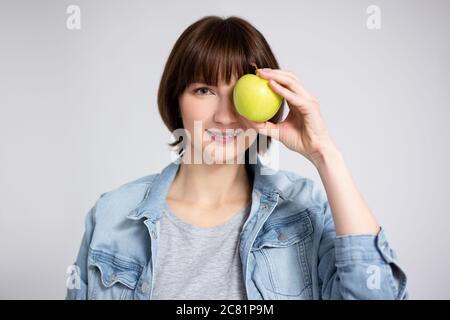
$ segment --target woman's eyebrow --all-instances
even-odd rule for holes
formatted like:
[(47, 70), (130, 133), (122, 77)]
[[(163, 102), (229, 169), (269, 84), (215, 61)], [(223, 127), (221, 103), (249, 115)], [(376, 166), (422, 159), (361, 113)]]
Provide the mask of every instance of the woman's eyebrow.
[[(215, 89), (219, 89), (219, 86), (216, 85), (216, 86), (202, 82), (195, 82), (191, 83), (191, 86), (197, 86), (197, 85), (201, 86), (205, 86), (210, 87)], [(230, 88), (233, 88), (234, 86), (235, 85), (231, 85)], [(229, 87), (227, 86), (222, 86), (225, 87)]]
[(212, 85), (202, 82), (195, 82), (190, 85), (203, 85), (217, 88), (216, 86)]

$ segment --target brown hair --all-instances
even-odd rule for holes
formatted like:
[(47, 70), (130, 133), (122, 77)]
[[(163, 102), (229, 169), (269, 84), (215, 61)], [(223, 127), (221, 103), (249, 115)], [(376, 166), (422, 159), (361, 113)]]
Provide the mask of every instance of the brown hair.
[[(195, 82), (202, 82), (213, 86), (217, 86), (219, 74), (228, 85), (233, 74), (239, 78), (244, 74), (256, 72), (251, 63), (254, 63), (260, 68), (266, 68), (279, 69), (278, 63), (269, 45), (262, 34), (246, 20), (235, 16), (229, 17), (225, 19), (217, 16), (206, 16), (190, 25), (180, 36), (176, 42), (167, 60), (158, 89), (158, 108), (163, 121), (171, 132), (183, 127), (178, 100), (186, 87)], [(280, 122), (283, 114), (284, 106), (284, 98), (280, 109), (269, 121), (275, 123)], [(267, 151), (271, 142), (271, 138), (267, 136), (267, 149), (261, 150), (259, 145), (260, 133), (256, 140), (258, 153), (263, 153)], [(177, 145), (182, 141), (181, 136), (177, 141), (172, 142), (168, 145), (177, 148), (180, 155), (184, 149)]]

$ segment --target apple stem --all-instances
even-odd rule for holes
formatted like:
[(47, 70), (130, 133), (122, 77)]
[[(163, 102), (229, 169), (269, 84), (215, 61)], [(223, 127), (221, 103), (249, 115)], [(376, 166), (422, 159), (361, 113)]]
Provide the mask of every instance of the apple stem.
[(251, 64), (255, 69), (255, 75), (257, 72), (258, 68), (256, 64), (257, 63), (252, 62)]

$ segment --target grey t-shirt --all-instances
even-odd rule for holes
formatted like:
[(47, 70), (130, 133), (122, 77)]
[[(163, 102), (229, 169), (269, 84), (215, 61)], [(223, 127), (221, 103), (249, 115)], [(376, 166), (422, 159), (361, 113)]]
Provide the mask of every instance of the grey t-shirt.
[(207, 299), (240, 300), (248, 299), (245, 292), (239, 249), (240, 232), (250, 210), (251, 202), (222, 224), (211, 228), (194, 226), (183, 221), (174, 214), (166, 202), (164, 213), (161, 215), (159, 245), (154, 277), (153, 299), (190, 299), (203, 300)]

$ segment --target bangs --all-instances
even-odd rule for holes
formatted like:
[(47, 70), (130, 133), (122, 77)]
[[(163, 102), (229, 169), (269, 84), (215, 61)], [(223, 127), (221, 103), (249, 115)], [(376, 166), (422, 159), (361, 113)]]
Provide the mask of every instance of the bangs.
[(274, 65), (274, 61), (268, 61), (265, 57), (264, 50), (268, 45), (261, 42), (259, 38), (254, 36), (254, 32), (249, 31), (237, 21), (231, 19), (218, 21), (204, 25), (201, 32), (195, 33), (190, 40), (183, 55), (180, 60), (179, 69), (179, 73), (177, 78), (178, 86), (176, 92), (181, 93), (190, 83), (199, 82), (209, 85), (216, 86), (221, 81), (229, 84), (233, 76), (237, 79), (248, 73), (255, 73), (255, 69), (252, 63), (256, 64), (258, 68), (268, 67)]

